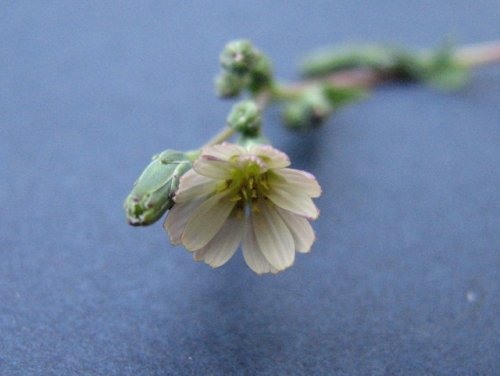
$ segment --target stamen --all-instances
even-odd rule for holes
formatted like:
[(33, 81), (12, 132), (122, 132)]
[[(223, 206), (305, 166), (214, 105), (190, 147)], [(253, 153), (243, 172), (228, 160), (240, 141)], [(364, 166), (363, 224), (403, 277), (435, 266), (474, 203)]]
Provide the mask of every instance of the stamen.
[(216, 192), (219, 193), (225, 190), (228, 186), (226, 181), (223, 181), (218, 184), (217, 184), (216, 188)]
[(231, 202), (235, 202), (240, 201), (242, 197), (238, 194), (237, 194), (232, 197), (230, 199)]

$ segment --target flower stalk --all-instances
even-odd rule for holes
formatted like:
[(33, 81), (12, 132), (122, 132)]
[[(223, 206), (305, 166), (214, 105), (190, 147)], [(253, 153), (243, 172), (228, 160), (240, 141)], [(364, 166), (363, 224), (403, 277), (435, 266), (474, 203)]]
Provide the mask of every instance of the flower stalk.
[[(276, 81), (269, 58), (245, 39), (229, 42), (220, 55), (221, 71), (215, 81), (216, 92), (223, 98), (245, 97), (233, 106), (227, 118), (226, 125), (200, 148), (186, 152), (169, 150), (156, 155), (138, 179), (124, 204), (129, 224), (136, 226), (146, 226), (155, 222), (168, 212), (164, 227), (174, 245), (182, 245), (193, 254), (195, 260), (205, 262), (213, 267), (219, 267), (227, 262), (241, 244), (244, 258), (249, 267), (258, 274), (279, 272), (294, 264), (295, 252), (309, 252), (315, 239), (314, 232), (309, 222), (317, 218), (319, 212), (312, 200), (321, 194), (321, 188), (314, 176), (306, 172), (289, 168), (290, 162), (286, 154), (274, 148), (264, 134), (262, 125), (263, 112), (271, 105), (281, 105), (284, 123), (291, 129), (308, 130), (323, 123), (340, 108), (364, 98), (370, 89), (388, 82), (421, 82), (441, 89), (456, 90), (466, 83), (471, 70), (478, 67), (500, 63), (500, 41), (471, 45), (454, 49), (447, 43), (434, 50), (418, 52), (381, 45), (350, 46), (316, 53), (308, 57), (301, 66), (303, 79), (297, 82), (285, 83)], [(226, 142), (235, 135), (239, 136), (234, 144)]]

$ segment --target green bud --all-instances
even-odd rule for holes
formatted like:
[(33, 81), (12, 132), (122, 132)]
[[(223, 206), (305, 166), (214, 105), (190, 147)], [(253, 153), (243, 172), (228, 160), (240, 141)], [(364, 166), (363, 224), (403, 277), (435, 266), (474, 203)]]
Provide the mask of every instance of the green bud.
[(295, 100), (287, 103), (284, 108), (283, 113), (283, 119), (286, 125), (291, 128), (296, 129), (306, 129), (311, 123), (311, 108), (302, 100)]
[(246, 40), (236, 40), (228, 43), (225, 47), (220, 57), (220, 62), (223, 68), (231, 72), (239, 74), (244, 74), (250, 72), (254, 66), (256, 58), (256, 51), (251, 43)]
[(259, 53), (256, 57), (256, 61), (253, 69), (250, 73), (249, 89), (253, 94), (257, 94), (264, 89), (271, 87), (273, 77), (271, 65), (267, 57)]
[(225, 97), (227, 98), (231, 97), (235, 97), (239, 95), (244, 85), (244, 78), (230, 72), (223, 72), (218, 76), (216, 77), (215, 82), (215, 86), (217, 94), (221, 97)]
[(245, 135), (243, 134), (239, 136), (236, 142), (240, 145), (244, 147), (249, 147), (254, 145), (269, 144), (270, 144), (269, 140), (261, 134), (259, 132), (257, 135), (251, 136)]
[(223, 97), (233, 97), (239, 95), (242, 90), (248, 91), (253, 97), (262, 91), (272, 86), (272, 72), (271, 65), (268, 59), (247, 40), (236, 40), (227, 44), (221, 54), (220, 59), (223, 71), (216, 79), (215, 85), (217, 93)]
[(167, 150), (159, 154), (155, 155), (150, 163), (143, 172), (135, 183), (132, 191), (126, 199), (124, 205), (129, 224), (133, 226), (146, 226), (154, 223), (169, 209), (174, 205), (173, 197), (178, 188), (180, 177), (191, 168), (191, 163), (185, 153), (172, 150)]
[(325, 94), (325, 92), (322, 87), (315, 87), (305, 92), (300, 98), (291, 101), (286, 104), (283, 114), (285, 123), (291, 128), (300, 129), (305, 129), (311, 126), (316, 126), (321, 124), (332, 112), (334, 108)]
[(258, 134), (261, 124), (261, 114), (255, 102), (251, 100), (246, 100), (238, 103), (234, 105), (231, 111), (228, 116), (227, 120), (228, 126), (243, 134), (248, 135), (254, 135)]

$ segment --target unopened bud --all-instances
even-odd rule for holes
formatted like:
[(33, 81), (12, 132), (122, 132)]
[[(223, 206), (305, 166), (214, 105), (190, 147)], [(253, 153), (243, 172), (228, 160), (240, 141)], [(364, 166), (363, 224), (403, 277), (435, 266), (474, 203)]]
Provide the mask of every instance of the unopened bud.
[(267, 57), (260, 53), (258, 53), (256, 57), (255, 63), (250, 75), (249, 89), (253, 94), (257, 94), (261, 91), (270, 87), (272, 83), (272, 68), (270, 63)]
[(244, 81), (242, 77), (230, 72), (223, 72), (218, 76), (216, 77), (215, 82), (215, 86), (217, 94), (221, 97), (226, 97), (226, 98), (238, 96), (240, 93), (244, 85)]
[(256, 51), (250, 42), (246, 40), (236, 40), (228, 43), (225, 47), (220, 57), (220, 62), (223, 68), (229, 71), (240, 74), (245, 74), (252, 70), (255, 63), (257, 53)]
[(191, 162), (184, 153), (172, 150), (167, 150), (159, 154), (155, 155), (150, 163), (143, 172), (135, 183), (132, 191), (126, 199), (124, 205), (129, 224), (135, 226), (146, 226), (154, 223), (174, 204), (173, 197), (178, 188), (180, 177), (191, 168)]
[(289, 127), (299, 129), (305, 129), (310, 126), (319, 125), (330, 115), (333, 110), (333, 107), (321, 88), (315, 88), (308, 91), (301, 97), (288, 103), (285, 107), (283, 114), (285, 122)]
[(261, 114), (255, 102), (251, 100), (245, 100), (234, 105), (229, 115), (228, 114), (227, 122), (230, 127), (243, 134), (248, 135), (254, 135), (258, 134), (260, 128), (261, 122)]
[(251, 136), (243, 134), (239, 136), (236, 143), (240, 145), (248, 148), (255, 145), (270, 144), (270, 141), (265, 137), (262, 134), (258, 133), (257, 135)]

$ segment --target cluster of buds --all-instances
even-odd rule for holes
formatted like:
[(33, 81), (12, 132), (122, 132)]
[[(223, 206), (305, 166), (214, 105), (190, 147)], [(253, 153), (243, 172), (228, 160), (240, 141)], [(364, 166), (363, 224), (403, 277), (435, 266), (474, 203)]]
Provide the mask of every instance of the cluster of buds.
[(256, 94), (270, 87), (272, 80), (272, 69), (269, 60), (247, 40), (236, 40), (227, 44), (220, 56), (220, 62), (222, 71), (215, 81), (216, 89), (219, 96), (224, 97), (236, 97), (243, 91), (247, 90), (252, 94)]

